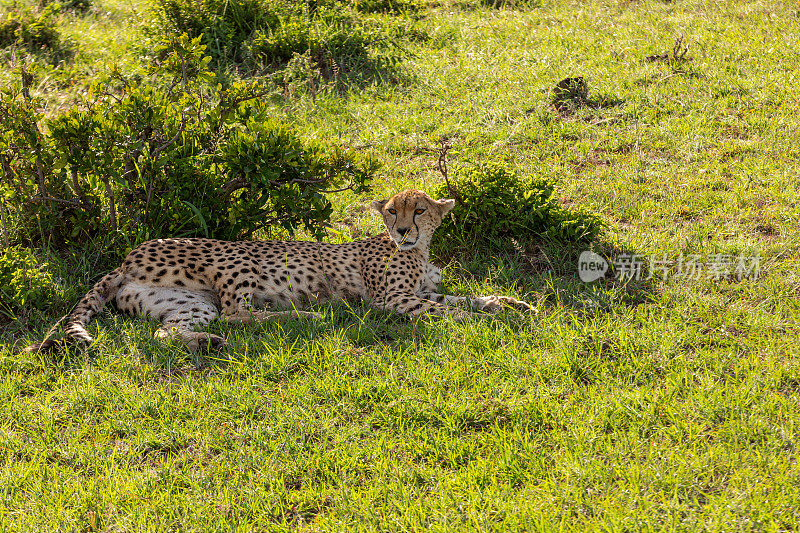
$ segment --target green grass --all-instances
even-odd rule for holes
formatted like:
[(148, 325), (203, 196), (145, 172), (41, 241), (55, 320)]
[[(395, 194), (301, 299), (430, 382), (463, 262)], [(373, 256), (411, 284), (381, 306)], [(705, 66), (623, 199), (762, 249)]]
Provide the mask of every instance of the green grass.
[[(431, 150), (442, 136), (451, 139), (454, 161), (502, 160), (527, 173), (554, 179), (561, 203), (598, 212), (609, 226), (608, 247), (648, 255), (739, 253), (762, 256), (762, 274), (754, 281), (673, 280), (583, 285), (569, 252), (542, 242), (552, 268), (533, 269), (520, 257), (456, 254), (445, 258), (445, 287), (455, 294), (501, 293), (523, 297), (538, 306), (538, 315), (505, 314), (462, 324), (433, 319), (410, 321), (357, 306), (321, 306), (326, 319), (247, 327), (212, 326), (229, 339), (228, 351), (200, 359), (151, 339), (158, 324), (107, 313), (90, 327), (98, 340), (91, 349), (54, 358), (19, 355), (18, 346), (37, 339), (75, 300), (56, 302), (52, 313), (28, 312), (2, 326), (0, 359), (0, 522), (6, 530), (154, 531), (401, 530), (789, 531), (800, 528), (800, 469), (798, 459), (800, 413), (799, 254), (800, 103), (795, 89), (800, 68), (800, 10), (789, 2), (589, 1), (497, 10), (446, 1), (432, 6), (420, 23), (431, 39), (410, 45), (403, 85), (379, 84), (346, 94), (332, 92), (273, 100), (274, 111), (313, 136), (335, 136), (382, 159), (387, 165), (373, 197), (411, 186), (432, 190), (440, 184)], [(100, 1), (88, 19), (61, 18), (61, 28), (79, 42), (72, 89), (62, 87), (57, 74), (39, 84), (51, 103), (66, 102), (106, 61), (136, 62), (130, 49), (145, 21), (141, 4)], [(552, 109), (550, 90), (560, 79), (584, 75), (592, 98), (620, 100), (620, 104), (562, 115)], [(369, 198), (337, 195), (333, 241), (379, 229), (377, 216), (363, 209)], [(99, 275), (90, 255), (51, 264), (63, 284), (85, 288)], [(684, 64), (646, 63), (644, 57), (670, 50), (678, 35), (686, 36), (692, 61)]]

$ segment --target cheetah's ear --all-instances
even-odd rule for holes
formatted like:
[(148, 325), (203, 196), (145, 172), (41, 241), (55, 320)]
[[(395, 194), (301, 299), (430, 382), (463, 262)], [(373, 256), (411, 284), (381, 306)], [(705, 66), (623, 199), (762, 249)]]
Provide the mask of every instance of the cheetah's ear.
[(455, 199), (443, 199), (436, 202), (440, 206), (442, 217), (448, 213), (452, 210), (455, 205)]
[(388, 200), (384, 199), (385, 200), (376, 200), (371, 203), (370, 206), (377, 211), (380, 212)]

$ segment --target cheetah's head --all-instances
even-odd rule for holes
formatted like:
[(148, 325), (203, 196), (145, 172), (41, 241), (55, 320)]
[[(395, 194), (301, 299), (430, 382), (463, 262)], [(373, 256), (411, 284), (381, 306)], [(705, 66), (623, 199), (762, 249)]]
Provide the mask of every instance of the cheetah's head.
[(426, 252), (430, 243), (433, 233), (441, 223), (443, 218), (455, 205), (455, 201), (451, 199), (434, 200), (422, 191), (409, 189), (398, 193), (385, 200), (377, 200), (372, 203), (372, 207), (381, 213), (389, 235), (401, 250), (410, 250), (416, 248)]

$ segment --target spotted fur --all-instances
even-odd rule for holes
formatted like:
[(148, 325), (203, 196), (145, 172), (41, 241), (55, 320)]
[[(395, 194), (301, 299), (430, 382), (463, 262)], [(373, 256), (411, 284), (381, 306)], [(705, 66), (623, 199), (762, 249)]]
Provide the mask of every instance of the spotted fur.
[[(63, 342), (89, 343), (93, 340), (84, 327), (112, 298), (121, 310), (133, 315), (147, 315), (162, 321), (162, 326), (157, 333), (158, 338), (178, 337), (192, 351), (223, 345), (222, 337), (195, 330), (218, 318), (233, 323), (261, 322), (286, 317), (318, 317), (318, 313), (296, 310), (311, 302), (334, 299), (365, 301), (378, 308), (412, 316), (428, 313), (464, 319), (469, 313), (451, 306), (467, 303), (477, 310), (495, 311), (505, 304), (521, 309), (531, 309), (525, 302), (503, 297), (465, 298), (436, 293), (436, 286), (441, 279), (440, 271), (429, 263), (429, 245), (434, 232), (454, 204), (453, 200), (434, 200), (421, 191), (408, 190), (372, 205), (383, 217), (387, 232), (377, 236), (344, 244), (276, 241), (244, 241), (232, 242), (207, 239), (162, 239), (145, 242), (130, 253), (119, 268), (104, 277), (81, 301), (69, 316)], [(28, 347), (29, 352), (53, 348), (61, 342), (47, 339), (42, 343)], [(285, 308), (279, 311), (264, 309)]]

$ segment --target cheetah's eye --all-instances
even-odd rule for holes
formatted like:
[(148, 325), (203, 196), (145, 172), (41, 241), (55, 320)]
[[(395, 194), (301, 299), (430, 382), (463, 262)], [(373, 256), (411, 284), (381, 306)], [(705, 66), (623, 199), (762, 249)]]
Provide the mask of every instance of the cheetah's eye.
[(420, 215), (424, 213), (425, 211), (425, 209), (419, 208), (414, 211), (414, 212), (416, 215)]
[(396, 210), (392, 208), (388, 209), (388, 211), (389, 213), (394, 215), (395, 213), (396, 215)]

